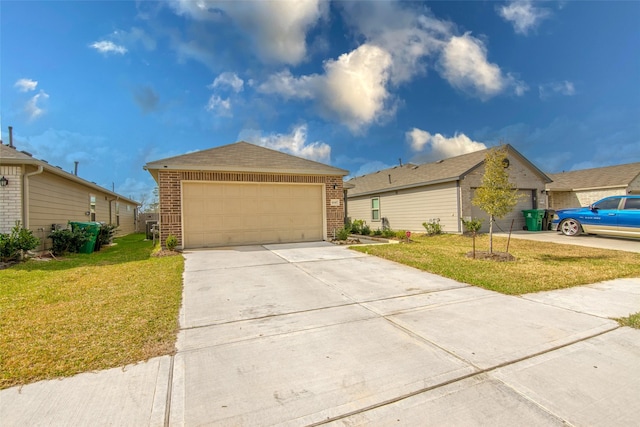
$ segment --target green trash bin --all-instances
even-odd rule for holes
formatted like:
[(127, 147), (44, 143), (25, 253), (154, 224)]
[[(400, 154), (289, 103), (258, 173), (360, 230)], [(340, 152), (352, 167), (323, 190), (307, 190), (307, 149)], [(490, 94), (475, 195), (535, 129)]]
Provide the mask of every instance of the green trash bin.
[(528, 231), (542, 231), (542, 224), (545, 213), (545, 210), (541, 209), (533, 209), (529, 210), (521, 210), (525, 218), (526, 226)]
[(79, 249), (79, 253), (92, 254), (94, 250), (101, 225), (101, 224), (97, 222), (69, 222), (73, 230), (77, 228), (84, 229), (88, 231), (89, 240)]

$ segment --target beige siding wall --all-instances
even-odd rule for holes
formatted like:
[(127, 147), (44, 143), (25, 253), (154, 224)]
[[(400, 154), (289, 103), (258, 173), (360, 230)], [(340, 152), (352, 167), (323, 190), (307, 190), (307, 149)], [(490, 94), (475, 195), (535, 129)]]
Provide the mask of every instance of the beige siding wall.
[(633, 194), (640, 194), (640, 175), (637, 176), (637, 177), (632, 180), (627, 189), (628, 193)]
[[(111, 224), (116, 222), (115, 200), (113, 196), (82, 185), (46, 171), (40, 174), (29, 177), (29, 187), (28, 191), (29, 205), (28, 219), (30, 229), (40, 238), (47, 237), (53, 224), (66, 224), (70, 221), (78, 221), (82, 222), (91, 220), (91, 216), (86, 214), (90, 209), (90, 195), (94, 195), (96, 199), (96, 212), (95, 221)], [(117, 232), (118, 236), (135, 232), (135, 206), (119, 200), (120, 206), (120, 226)]]
[[(421, 233), (425, 231), (422, 223), (436, 218), (440, 218), (440, 224), (445, 232), (459, 232), (458, 221), (457, 187), (455, 182), (383, 193), (380, 194), (380, 218), (387, 218), (389, 227), (394, 230), (406, 230)], [(364, 218), (372, 229), (382, 228), (382, 223), (371, 221), (371, 198), (376, 196), (366, 196), (348, 200), (348, 215), (352, 220)]]
[(556, 210), (560, 209), (573, 208), (587, 206), (605, 197), (620, 195), (625, 195), (628, 191), (624, 188), (619, 188), (615, 189), (591, 190), (586, 191), (564, 192), (550, 192), (550, 208)]
[(16, 221), (22, 221), (22, 205), (21, 201), (22, 185), (22, 168), (19, 166), (11, 166), (5, 165), (0, 167), (0, 177), (4, 176), (8, 181), (8, 186), (0, 188), (0, 233), (8, 233), (15, 225)]
[[(532, 208), (541, 209), (548, 209), (548, 204), (547, 197), (544, 192), (545, 186), (545, 180), (540, 176), (526, 164), (514, 156), (508, 156), (510, 163), (508, 170), (510, 181), (520, 190), (533, 190), (535, 195), (535, 200), (532, 204)], [(460, 193), (461, 191), (462, 217), (467, 219), (472, 217), (472, 211), (474, 207), (472, 203), (473, 194), (472, 190), (480, 186), (485, 169), (483, 164), (465, 176), (461, 183)], [(517, 224), (521, 227), (524, 223), (524, 218), (522, 215), (522, 224)]]

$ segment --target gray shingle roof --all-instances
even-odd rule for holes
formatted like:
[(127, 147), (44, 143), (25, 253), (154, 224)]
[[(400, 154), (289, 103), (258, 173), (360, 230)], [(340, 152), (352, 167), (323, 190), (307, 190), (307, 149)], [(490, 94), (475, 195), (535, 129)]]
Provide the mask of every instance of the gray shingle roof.
[(16, 160), (23, 161), (30, 161), (34, 160), (31, 155), (17, 150), (16, 148), (9, 147), (8, 145), (0, 144), (0, 162), (9, 163), (15, 163)]
[(640, 175), (640, 162), (627, 164), (588, 169), (551, 174), (548, 176), (554, 181), (546, 185), (548, 190), (563, 191), (570, 191), (582, 189), (589, 189), (619, 187), (627, 187), (634, 179)]
[(8, 145), (0, 144), (0, 165), (32, 165), (38, 167), (42, 166), (43, 170), (54, 174), (83, 185), (118, 197), (123, 200), (139, 206), (139, 202), (112, 191), (100, 186), (93, 182), (90, 182), (71, 173), (65, 171), (60, 167), (51, 165), (46, 161), (35, 158), (30, 154), (26, 152), (20, 151), (14, 147), (9, 147)]
[[(483, 163), (488, 149), (485, 149), (442, 160), (436, 162), (417, 165), (413, 164), (398, 166), (352, 179), (346, 182), (355, 186), (347, 192), (350, 197), (378, 192), (390, 191), (397, 189), (415, 187), (459, 180), (462, 177)], [(511, 146), (507, 144), (508, 153), (519, 156), (523, 161), (529, 162)], [(531, 163), (531, 167), (537, 171), (545, 178), (547, 177)]]
[(225, 171), (242, 172), (252, 172), (323, 175), (332, 175), (343, 176), (347, 175), (348, 171), (324, 164), (241, 141), (236, 143), (146, 163), (145, 168), (150, 171), (162, 169), (181, 170)]

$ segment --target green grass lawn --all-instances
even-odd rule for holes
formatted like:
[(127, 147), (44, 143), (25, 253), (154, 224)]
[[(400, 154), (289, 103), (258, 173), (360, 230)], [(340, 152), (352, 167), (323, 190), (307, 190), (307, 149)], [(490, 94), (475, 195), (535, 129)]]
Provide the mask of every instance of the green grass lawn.
[(144, 240), (144, 234), (136, 234), (115, 239), (116, 244), (93, 254), (75, 254), (47, 262), (33, 260), (0, 271), (0, 389), (40, 380), (73, 375), (77, 373), (114, 367), (146, 360), (152, 357), (174, 353), (178, 326), (178, 314), (181, 302), (183, 262), (183, 256), (151, 257), (152, 243)]
[[(517, 260), (505, 262), (468, 258), (466, 254), (472, 251), (472, 238), (467, 236), (447, 234), (432, 236), (412, 236), (413, 243), (363, 246), (354, 246), (352, 249), (404, 264), (462, 282), (510, 295), (515, 295), (566, 288), (619, 278), (630, 277), (640, 277), (640, 254), (627, 252), (532, 241), (521, 239), (511, 239), (509, 243), (509, 251)], [(616, 319), (621, 325), (640, 329), (640, 312), (624, 318)], [(489, 245), (488, 235), (484, 234), (476, 237), (476, 251), (488, 251)], [(506, 250), (507, 238), (494, 237), (494, 252)]]
[[(532, 241), (521, 239), (511, 239), (509, 251), (517, 260), (505, 262), (468, 258), (466, 254), (472, 250), (472, 238), (464, 235), (443, 234), (434, 236), (411, 236), (415, 243), (380, 245), (356, 246), (352, 249), (404, 264), (462, 282), (510, 295), (514, 295), (565, 288), (618, 278), (631, 277), (640, 277), (640, 254), (634, 253)], [(487, 251), (489, 247), (489, 235), (483, 234), (476, 237), (476, 250)], [(505, 251), (507, 242), (506, 238), (494, 237), (494, 251)]]

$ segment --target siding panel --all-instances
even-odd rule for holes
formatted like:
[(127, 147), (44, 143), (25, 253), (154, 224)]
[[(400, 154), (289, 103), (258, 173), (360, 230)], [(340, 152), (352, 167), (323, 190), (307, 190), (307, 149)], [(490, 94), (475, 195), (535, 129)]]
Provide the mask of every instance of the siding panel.
[[(440, 223), (445, 232), (459, 232), (459, 221), (456, 182), (451, 182), (425, 187), (421, 187), (384, 193), (380, 194), (380, 217), (387, 219), (392, 230), (407, 230), (421, 233), (425, 231), (422, 223), (436, 218), (440, 218)], [(348, 199), (348, 214), (351, 219), (365, 219), (372, 229), (381, 228), (383, 223), (371, 221), (370, 199), (375, 196), (365, 196)]]

